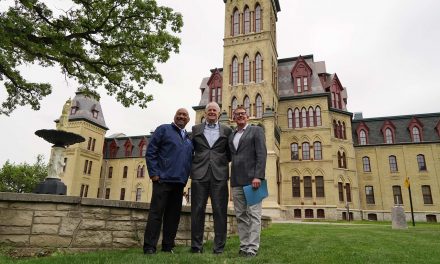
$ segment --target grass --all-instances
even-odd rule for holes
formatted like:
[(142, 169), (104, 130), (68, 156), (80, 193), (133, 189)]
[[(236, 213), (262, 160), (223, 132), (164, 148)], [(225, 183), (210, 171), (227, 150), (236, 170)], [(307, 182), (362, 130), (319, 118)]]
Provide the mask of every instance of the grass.
[(156, 255), (148, 256), (143, 255), (141, 249), (104, 251), (76, 254), (55, 253), (48, 257), (13, 260), (5, 256), (6, 249), (0, 250), (0, 263), (4, 264), (17, 263), (58, 263), (62, 264), (89, 263), (100, 263), (104, 264), (119, 263), (188, 263), (192, 264), (207, 263), (343, 263), (440, 263), (440, 224), (417, 223), (413, 228), (410, 224), (408, 229), (402, 230), (392, 230), (390, 224), (363, 222), (352, 225), (347, 225), (340, 223), (318, 224), (273, 224), (270, 228), (263, 230), (262, 234), (260, 251), (257, 257), (249, 259), (238, 256), (238, 237), (234, 236), (228, 239), (225, 253), (218, 256), (211, 253), (213, 241), (209, 241), (205, 247), (205, 254), (191, 254), (188, 247), (179, 246), (175, 248), (175, 254), (164, 253), (160, 252)]

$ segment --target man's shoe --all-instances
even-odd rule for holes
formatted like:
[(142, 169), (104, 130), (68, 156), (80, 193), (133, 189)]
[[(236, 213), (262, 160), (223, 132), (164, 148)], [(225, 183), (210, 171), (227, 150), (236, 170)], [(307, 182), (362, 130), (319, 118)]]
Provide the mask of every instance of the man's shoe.
[(240, 254), (238, 255), (244, 257), (248, 254), (247, 253), (246, 251), (240, 249), (238, 254)]
[(223, 254), (223, 251), (217, 250), (215, 250), (214, 249), (213, 254), (220, 255), (218, 254)]
[(156, 250), (151, 249), (146, 249), (145, 251), (144, 249), (144, 254), (149, 255), (157, 253), (154, 251)]
[(193, 253), (201, 253), (199, 254), (203, 253), (203, 249), (195, 248), (191, 248), (190, 252)]
[(246, 253), (245, 257), (250, 258), (252, 258), (256, 256), (257, 254), (258, 253), (250, 252), (246, 252)]

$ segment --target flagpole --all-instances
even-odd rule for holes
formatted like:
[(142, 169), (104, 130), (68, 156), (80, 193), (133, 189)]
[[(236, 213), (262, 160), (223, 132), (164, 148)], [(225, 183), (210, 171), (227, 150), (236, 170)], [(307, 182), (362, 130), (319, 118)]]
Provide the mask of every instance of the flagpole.
[(405, 180), (405, 184), (408, 189), (409, 194), (410, 206), (411, 211), (412, 225), (415, 226), (414, 216), (413, 207), (412, 199), (411, 188), (409, 180), (409, 178), (408, 176)]

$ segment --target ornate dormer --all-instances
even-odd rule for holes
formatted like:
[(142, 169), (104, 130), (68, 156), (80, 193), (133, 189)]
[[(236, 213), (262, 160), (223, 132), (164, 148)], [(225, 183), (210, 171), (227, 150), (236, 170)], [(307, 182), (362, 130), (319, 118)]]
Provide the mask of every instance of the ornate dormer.
[(207, 83), (209, 95), (209, 99), (210, 103), (212, 101), (217, 102), (220, 106), (222, 102), (222, 84), (223, 86), (222, 76), (220, 70), (216, 68), (217, 69), (212, 70), (212, 73)]
[(369, 128), (366, 124), (366, 123), (362, 121), (358, 126), (356, 129), (356, 133), (358, 138), (358, 144), (361, 145), (365, 145), (369, 144)]
[(415, 143), (423, 141), (423, 125), (418, 118), (414, 117), (413, 117), (408, 125), (408, 129), (410, 134), (411, 140), (411, 142), (415, 142)]
[(311, 91), (311, 77), (313, 72), (309, 65), (307, 63), (302, 56), (299, 56), (297, 61), (293, 67), (291, 71), (291, 75), (293, 83), (294, 83), (293, 88), (294, 86), (294, 93), (297, 94), (307, 93)]
[(331, 93), (331, 107), (336, 109), (345, 110), (347, 101), (346, 94), (345, 90), (340, 81), (336, 73), (331, 75), (326, 85), (325, 86), (325, 91)]
[(381, 128), (381, 131), (383, 135), (384, 140), (383, 142), (387, 144), (392, 144), (396, 142), (395, 140), (395, 136), (396, 128), (392, 121), (388, 120), (385, 120)]
[(69, 120), (70, 121), (86, 120), (98, 126), (107, 130), (108, 129), (106, 125), (102, 109), (100, 103), (96, 98), (92, 98), (91, 96), (87, 96), (84, 92), (77, 92), (75, 97), (73, 99), (71, 105)]

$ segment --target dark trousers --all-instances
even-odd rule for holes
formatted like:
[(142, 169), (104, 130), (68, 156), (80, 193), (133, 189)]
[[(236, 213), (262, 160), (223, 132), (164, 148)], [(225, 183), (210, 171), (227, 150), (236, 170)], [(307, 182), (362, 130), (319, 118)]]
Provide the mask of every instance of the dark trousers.
[(192, 180), (191, 185), (191, 248), (202, 250), (203, 248), (203, 241), (206, 205), (208, 197), (210, 197), (212, 205), (214, 224), (214, 231), (215, 235), (214, 240), (214, 252), (223, 252), (226, 243), (227, 231), (227, 216), (228, 194), (228, 189), (227, 180), (218, 181), (214, 178), (210, 169), (208, 169), (208, 174), (203, 180)]
[(143, 245), (144, 252), (150, 249), (156, 252), (156, 248), (160, 234), (163, 218), (162, 247), (162, 251), (170, 251), (175, 245), (175, 239), (180, 219), (180, 215), (182, 206), (182, 198), (184, 185), (181, 184), (153, 182), (153, 190), (148, 218), (144, 236), (144, 247)]

